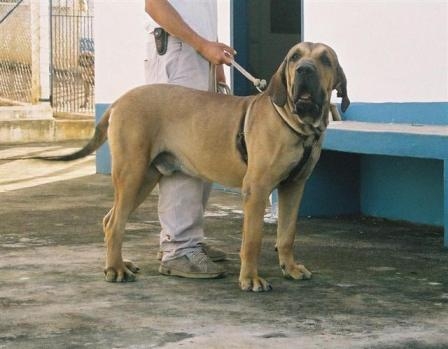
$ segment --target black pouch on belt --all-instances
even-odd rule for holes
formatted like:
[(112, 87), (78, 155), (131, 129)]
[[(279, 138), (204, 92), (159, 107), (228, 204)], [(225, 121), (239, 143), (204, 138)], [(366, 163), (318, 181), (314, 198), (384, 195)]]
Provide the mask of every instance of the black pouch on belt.
[(158, 27), (160, 28), (155, 28), (153, 33), (154, 35), (156, 46), (157, 51), (159, 55), (163, 55), (167, 52), (168, 40), (169, 33), (164, 30), (165, 29)]

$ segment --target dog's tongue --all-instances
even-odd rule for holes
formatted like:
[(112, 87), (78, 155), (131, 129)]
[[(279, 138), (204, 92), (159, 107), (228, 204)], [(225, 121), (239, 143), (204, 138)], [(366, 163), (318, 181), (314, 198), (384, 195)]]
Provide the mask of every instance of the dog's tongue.
[(306, 92), (304, 93), (303, 93), (299, 96), (299, 100), (304, 101), (311, 101), (312, 97), (310, 93)]

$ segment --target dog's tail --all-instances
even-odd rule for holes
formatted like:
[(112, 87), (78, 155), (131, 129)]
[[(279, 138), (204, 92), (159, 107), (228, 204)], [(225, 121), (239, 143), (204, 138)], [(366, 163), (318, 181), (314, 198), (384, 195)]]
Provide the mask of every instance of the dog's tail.
[(52, 161), (70, 161), (78, 159), (85, 157), (89, 155), (99, 148), (107, 139), (107, 133), (111, 111), (110, 106), (103, 115), (98, 123), (95, 128), (94, 135), (90, 141), (81, 149), (73, 153), (64, 155), (48, 156), (42, 156), (30, 157), (30, 159), (38, 159)]

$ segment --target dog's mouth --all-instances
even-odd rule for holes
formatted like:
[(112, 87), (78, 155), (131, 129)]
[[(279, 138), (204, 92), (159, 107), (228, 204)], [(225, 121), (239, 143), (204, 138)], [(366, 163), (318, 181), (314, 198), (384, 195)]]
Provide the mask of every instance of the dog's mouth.
[(320, 92), (316, 91), (311, 92), (307, 87), (303, 87), (298, 89), (297, 93), (295, 93), (294, 99), (295, 113), (303, 118), (310, 117), (314, 120), (321, 116), (323, 104)]
[(314, 68), (306, 66), (304, 68), (300, 67), (297, 70), (295, 77), (293, 88), (293, 94), (294, 112), (303, 119), (310, 117), (314, 121), (321, 116), (324, 102), (324, 94), (320, 87), (318, 74)]

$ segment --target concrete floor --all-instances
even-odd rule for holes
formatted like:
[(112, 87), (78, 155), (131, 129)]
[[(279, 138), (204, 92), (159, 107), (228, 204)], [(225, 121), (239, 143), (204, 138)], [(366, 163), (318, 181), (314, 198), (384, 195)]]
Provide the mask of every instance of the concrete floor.
[[(342, 348), (448, 348), (448, 252), (442, 248), (442, 233), (440, 229), (362, 218), (305, 218), (300, 220), (295, 255), (314, 273), (312, 280), (296, 282), (282, 278), (274, 249), (275, 225), (266, 223), (260, 271), (273, 285), (273, 292), (258, 294), (241, 292), (238, 287), (239, 256), (242, 216), (239, 195), (217, 191), (213, 192), (206, 220), (207, 241), (227, 251), (229, 258), (223, 263), (228, 271), (227, 277), (217, 280), (192, 280), (158, 275), (156, 257), (159, 227), (156, 211), (157, 196), (153, 194), (133, 216), (127, 227), (124, 246), (124, 256), (136, 262), (141, 269), (136, 283), (112, 284), (103, 281), (104, 251), (101, 220), (111, 206), (113, 195), (110, 177), (92, 174), (93, 157), (86, 162), (66, 165), (50, 173), (43, 170), (48, 164), (36, 161), (29, 162), (0, 160), (0, 273), (0, 348)], [(0, 147), (1, 158), (26, 150)], [(27, 184), (4, 189), (15, 179), (15, 183)], [(28, 173), (38, 173), (35, 183)], [(40, 181), (49, 175), (53, 179), (48, 181)], [(77, 175), (64, 177), (77, 170)], [(27, 180), (22, 180), (24, 170)]]

